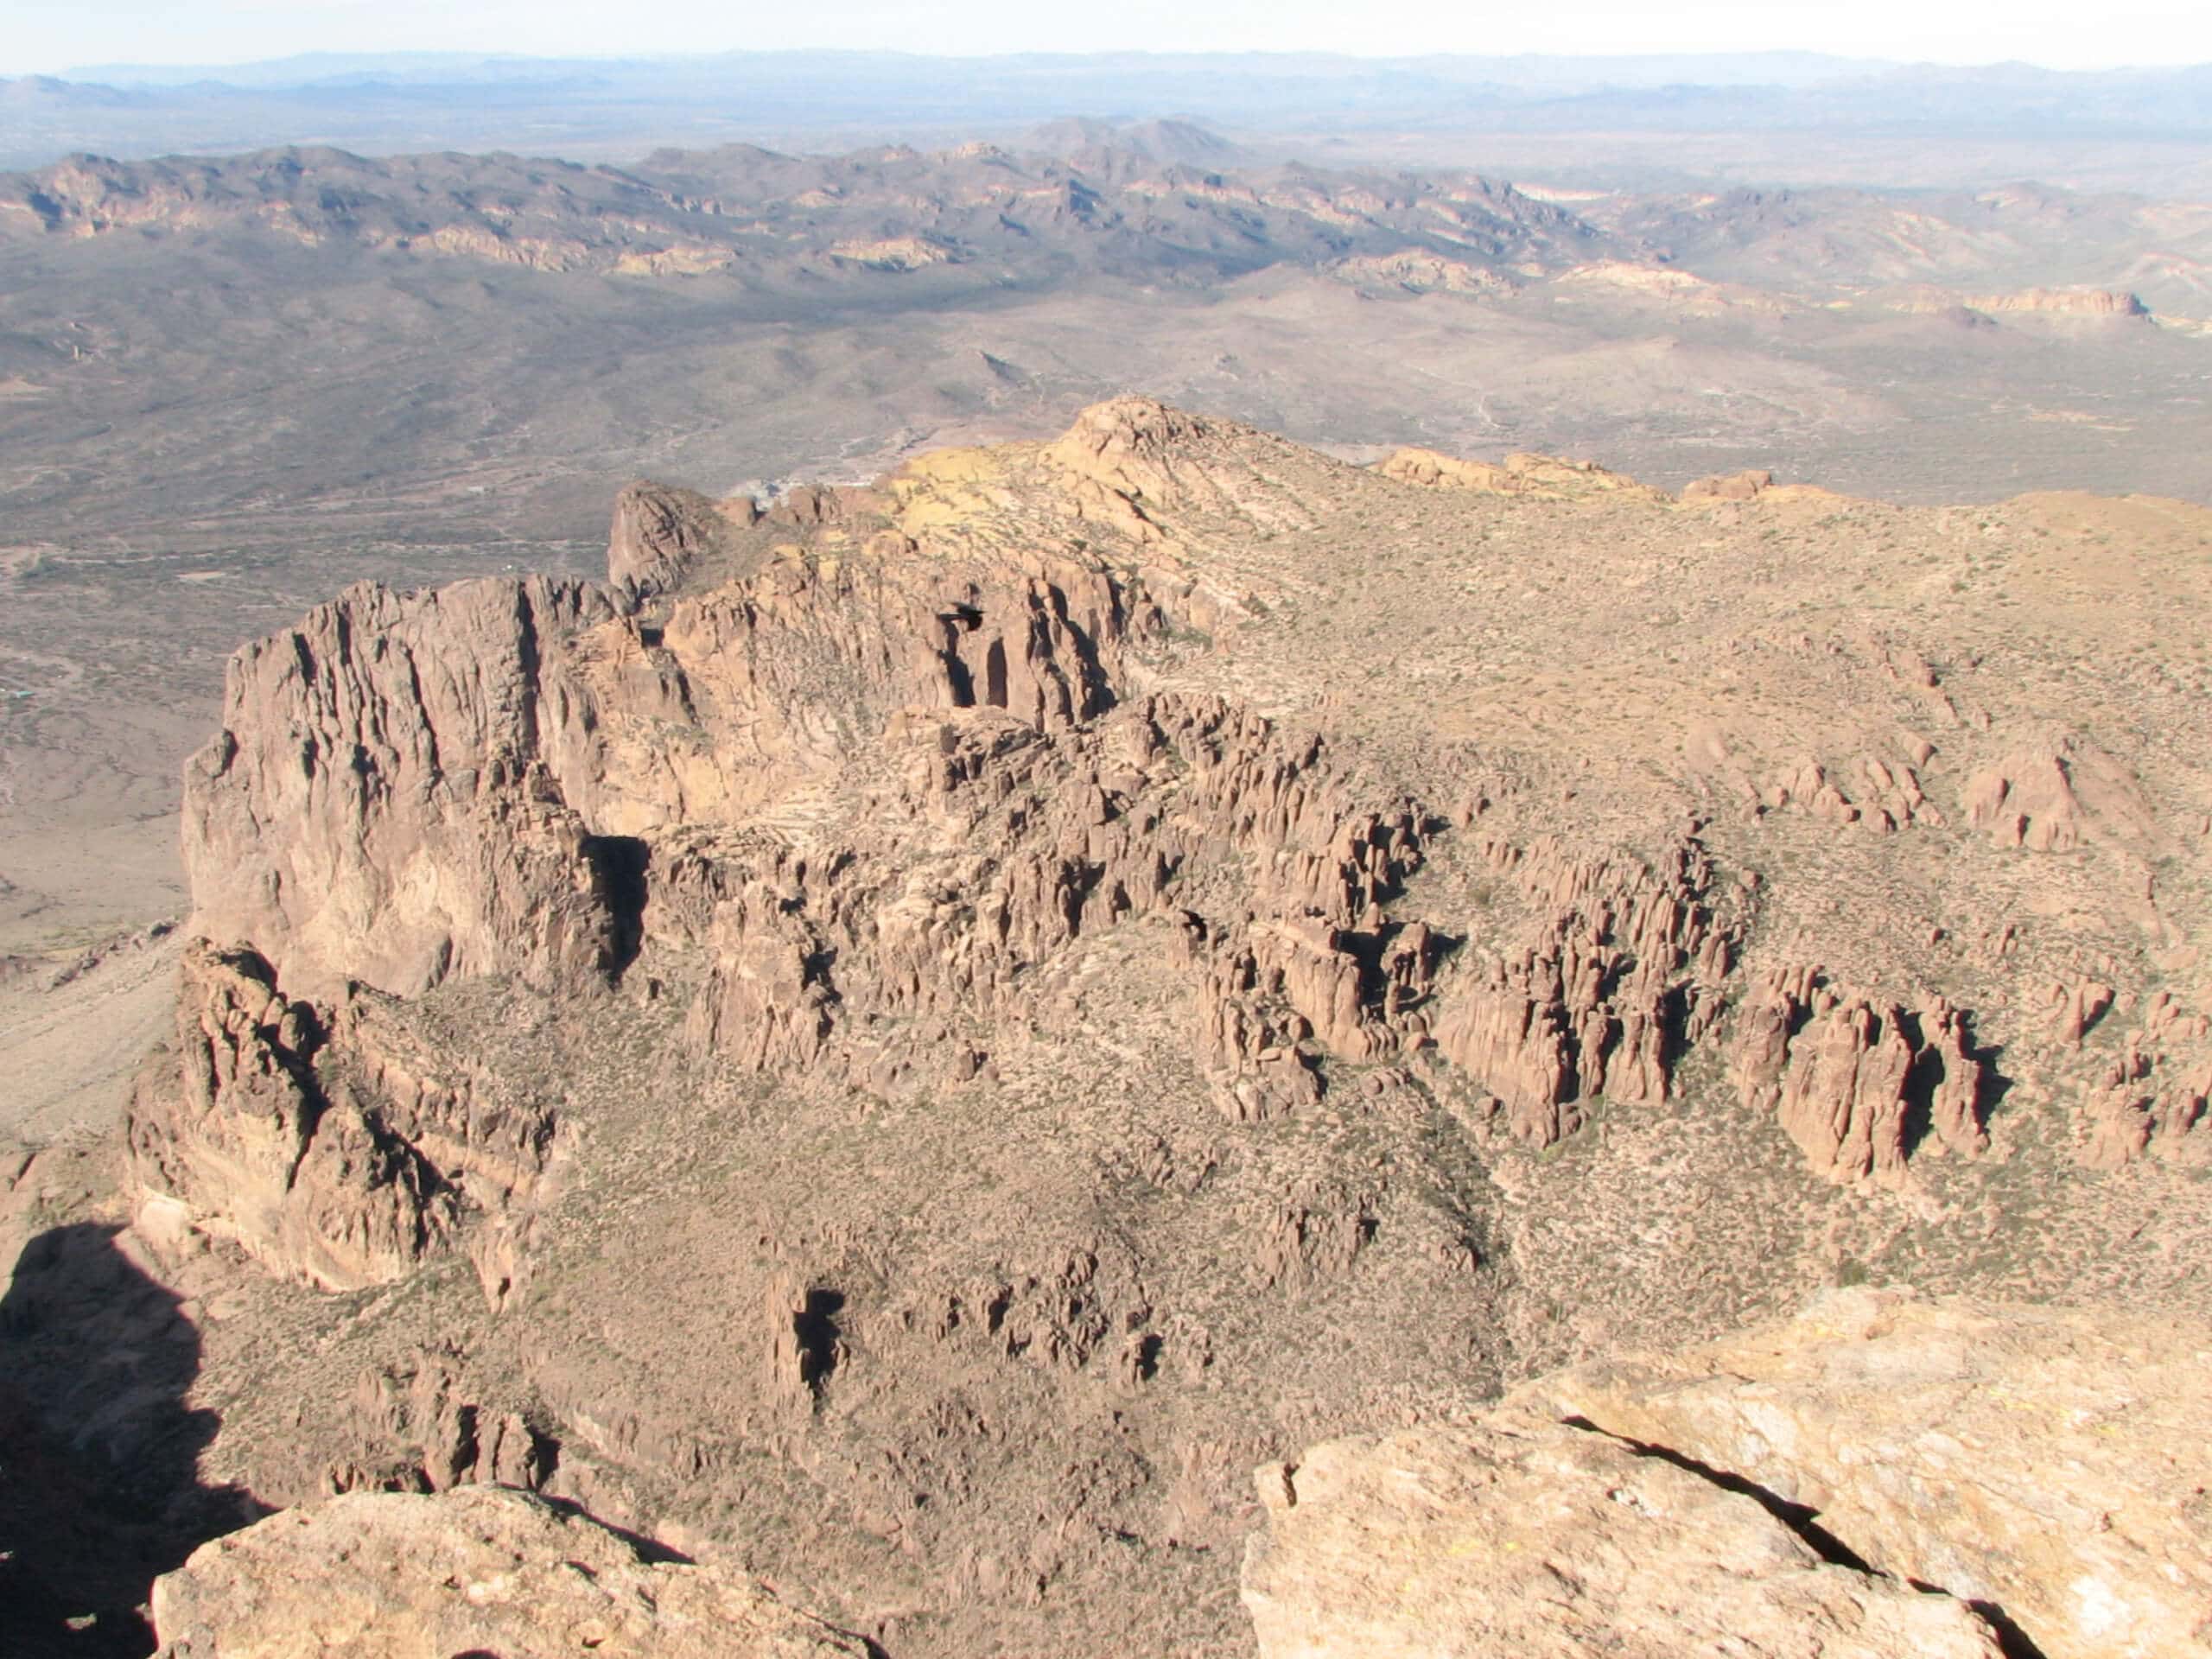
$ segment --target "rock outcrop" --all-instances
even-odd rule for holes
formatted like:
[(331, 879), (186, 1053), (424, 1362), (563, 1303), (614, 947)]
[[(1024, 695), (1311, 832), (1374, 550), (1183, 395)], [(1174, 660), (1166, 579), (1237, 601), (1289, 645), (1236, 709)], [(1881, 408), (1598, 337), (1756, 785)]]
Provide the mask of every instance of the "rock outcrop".
[(2212, 1411), (2204, 1356), (2212, 1351), (2212, 1328), (2201, 1321), (2131, 1318), (2104, 1309), (1980, 1306), (1923, 1300), (1903, 1291), (1833, 1292), (1799, 1317), (1681, 1352), (1591, 1364), (1528, 1384), (1508, 1402), (1555, 1420), (1570, 1419), (1765, 1493), (1874, 1570), (1988, 1608), (2050, 1659), (2155, 1659), (2212, 1651), (2212, 1463), (2205, 1433)]
[(1751, 500), (1774, 485), (1772, 472), (1764, 469), (1745, 469), (1732, 474), (1708, 476), (1686, 484), (1680, 495), (1682, 502), (1714, 501), (1734, 502)]
[(1659, 503), (1669, 499), (1663, 493), (1586, 460), (1566, 459), (1530, 452), (1514, 452), (1499, 463), (1465, 460), (1427, 448), (1406, 447), (1376, 462), (1375, 470), (1383, 476), (1420, 486), (1551, 499), (1617, 497)]
[[(1244, 1469), (1311, 1438), (1456, 1421), (1456, 1392), (1573, 1357), (1726, 1325), (1824, 1278), (1905, 1274), (2048, 1296), (2087, 1268), (2152, 1308), (2185, 1302), (2211, 1041), (2199, 1017), (2195, 798), (2160, 757), (2182, 694), (2146, 678), (2134, 728), (1997, 684), (2016, 649), (1954, 612), (1941, 635), (1901, 601), (1848, 633), (1808, 626), (1802, 601), (1873, 602), (1864, 572), (1900, 522), (1873, 504), (1681, 510), (1584, 468), (1523, 459), (1495, 498), (1417, 485), (1139, 397), (1089, 410), (1063, 439), (923, 456), (871, 485), (787, 488), (759, 507), (637, 486), (617, 508), (607, 582), (476, 582), (429, 594), (358, 588), (236, 660), (218, 738), (186, 779), (193, 881), (175, 1038), (145, 1072), (128, 1130), (137, 1233), (205, 1323), (215, 1468), (271, 1503), (499, 1483), (575, 1498), (613, 1519), (744, 1541), (747, 1565), (899, 1652), (1188, 1650), (1230, 1640), (1221, 1564), (1244, 1527)], [(1598, 1556), (1530, 1548), (1572, 1578), (1575, 1618), (1692, 1648), (1718, 1623), (1789, 1644), (1971, 1649), (2018, 1598), (1994, 1571), (1835, 1555), (1794, 1516), (1553, 1414), (1497, 1421), (1451, 1449), (1510, 1498), (1470, 1528), (1544, 1528), (1547, 1482)], [(2069, 556), (1960, 511), (1939, 520), (1961, 568)], [(1327, 1515), (1320, 1459), (1280, 1524)]]
[(1977, 1306), (1894, 1291), (1829, 1292), (1799, 1315), (1698, 1348), (1577, 1367), (1528, 1382), (1471, 1421), (1312, 1447), (1294, 1464), (1262, 1466), (1256, 1479), (1267, 1520), (1247, 1549), (1243, 1592), (1266, 1659), (1343, 1656), (1749, 1652), (1779, 1655), (2041, 1654), (2050, 1659), (2147, 1659), (2212, 1652), (2211, 1465), (2202, 1433), (2212, 1403), (2202, 1363), (2212, 1327), (2117, 1318), (2108, 1310)]
[(1996, 1631), (1960, 1601), (1827, 1560), (1753, 1498), (1599, 1433), (1541, 1422), (1484, 1421), (1470, 1427), (1410, 1430), (1374, 1441), (1336, 1441), (1310, 1448), (1294, 1466), (1268, 1465), (1257, 1475), (1266, 1524), (1247, 1548), (1242, 1588), (1263, 1659), (1577, 1659), (1597, 1653), (1648, 1659), (1703, 1653), (1754, 1653), (1778, 1659), (2000, 1659)]
[(2037, 852), (2067, 852), (2092, 835), (2139, 846), (2155, 837), (2154, 817), (2137, 781), (2104, 751), (2076, 735), (2065, 734), (2018, 748), (1974, 774), (1963, 792), (1967, 824), (1987, 833), (2000, 847), (2018, 847)]
[[(141, 1088), (130, 1135), (135, 1182), (286, 1271), (334, 1288), (389, 1281), (463, 1236), (495, 1303), (524, 1271), (518, 1243), (553, 1149), (557, 1102), (497, 1088), (405, 1035), (416, 998), (486, 979), (585, 1004), (635, 985), (684, 996), (683, 1050), (699, 1066), (840, 1080), (883, 1099), (976, 1075), (994, 1024), (1031, 1019), (1037, 973), (1077, 944), (1138, 918), (1167, 918), (1192, 998), (1195, 1065), (1230, 1122), (1280, 1119), (1322, 1099), (1332, 1066), (1381, 1066), (1427, 1051), (1463, 1073), (1515, 1139), (1541, 1148), (1577, 1131), (1595, 1103), (1656, 1107), (1740, 990), (1756, 883), (1724, 878), (1695, 827), (1649, 861), (1545, 835), (1517, 841), (1355, 776), (1326, 738), (1211, 692), (1146, 690), (1148, 661), (1186, 621), (1249, 608), (1207, 569), (1224, 536), (1272, 536), (1310, 523), (1289, 445), (1137, 397), (1092, 408), (1053, 444), (934, 457), (868, 489), (791, 490), (767, 511), (647, 485), (625, 490), (610, 532), (609, 582), (480, 581), (421, 594), (359, 587), (232, 661), (220, 736), (188, 766), (184, 842), (195, 896), (175, 1054)], [(1950, 1005), (1849, 1000), (1800, 971), (1755, 991), (1737, 1021), (1744, 1098), (1777, 1116), (1822, 1174), (1894, 1178), (1919, 1141), (1978, 1151), (1980, 1071)], [(1404, 897), (1441, 833), (1458, 834), (1517, 900), (1497, 916), (1452, 917)], [(1386, 475), (1546, 495), (1628, 488), (1599, 469), (1522, 454), (1479, 480), (1459, 463), (1401, 455)], [(1939, 822), (1910, 766), (1866, 765), (1883, 823)], [(2060, 811), (2008, 776), (1987, 808), (2056, 825)], [(997, 516), (1017, 475), (1044, 505), (1015, 537)]]
[(2149, 1154), (2175, 1163), (2198, 1166), (2212, 1163), (2212, 1016), (2190, 1011), (2170, 992), (2159, 991), (2150, 1000), (2137, 1029), (2128, 1033), (2121, 1051), (2106, 1065), (2088, 1093), (2080, 1122), (2082, 1161), (2093, 1167), (2115, 1171)]
[(1734, 1067), (1744, 1102), (1755, 1110), (1774, 1113), (1815, 1171), (1834, 1180), (1849, 1180), (1872, 1174), (1891, 1181), (1901, 1177), (1908, 1159), (1923, 1142), (1970, 1157), (1986, 1150), (1989, 1141), (1980, 1116), (1983, 1066), (1968, 1052), (1966, 1026), (1959, 1011), (1940, 998), (1916, 1010), (1853, 995), (1830, 984), (1819, 969), (1796, 969), (1765, 975), (1738, 1016)]
[(575, 1511), (504, 1487), (467, 1486), (442, 1495), (353, 1494), (277, 1515), (199, 1548), (183, 1566), (156, 1581), (151, 1606), (162, 1659), (296, 1659), (337, 1654), (374, 1659), (494, 1653), (506, 1659), (550, 1659), (582, 1651), (660, 1659), (864, 1659), (868, 1644), (787, 1607), (735, 1573), (654, 1553)]
[(757, 503), (744, 495), (718, 503), (697, 493), (642, 480), (626, 486), (617, 497), (610, 528), (607, 563), (607, 582), (633, 600), (673, 589), (701, 559), (719, 549), (730, 526), (748, 527), (761, 517)]
[(2126, 289), (2035, 287), (2019, 290), (1970, 296), (1964, 302), (1970, 308), (1985, 313), (2022, 314), (2075, 317), (2109, 317), (2139, 318), (2150, 315), (2149, 308), (2137, 294)]
[[(181, 958), (175, 1046), (156, 1054), (142, 1073), (125, 1131), (129, 1160), (143, 1201), (182, 1204), (204, 1230), (232, 1240), (277, 1271), (335, 1290), (397, 1280), (449, 1236), (464, 1214), (484, 1215), (495, 1224), (480, 1241), (487, 1266), (500, 1254), (496, 1224), (524, 1206), (550, 1154), (555, 1122), (550, 1102), (509, 1099), (480, 1085), (461, 1058), (430, 1051), (408, 1031), (402, 1004), (358, 988), (333, 1005), (288, 999), (267, 963), (247, 948), (220, 950), (195, 940)], [(504, 1286), (486, 1281), (495, 1300)]]
[(1460, 983), (1440, 991), (1436, 1047), (1503, 1101), (1513, 1134), (1535, 1146), (1548, 1146), (1580, 1126), (1582, 1103), (1599, 1096), (1627, 1104), (1657, 1104), (1668, 1097), (1672, 1069), (1683, 1050), (1712, 1026), (1746, 921), (1734, 884), (1717, 881), (1712, 859), (1693, 835), (1681, 838), (1656, 872), (1630, 860), (1581, 860), (1549, 838), (1522, 850), (1491, 837), (1483, 849), (1492, 866), (1511, 875), (1532, 903), (1534, 938), (1509, 954), (1493, 957)]

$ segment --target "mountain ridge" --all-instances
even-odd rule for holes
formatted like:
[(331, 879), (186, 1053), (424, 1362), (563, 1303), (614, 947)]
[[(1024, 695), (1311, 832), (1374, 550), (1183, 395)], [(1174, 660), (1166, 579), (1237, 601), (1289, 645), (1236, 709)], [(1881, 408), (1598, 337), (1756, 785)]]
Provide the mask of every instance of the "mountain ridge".
[[(1819, 1285), (1875, 1275), (1953, 1293), (2188, 1307), (2212, 1070), (2202, 970), (2212, 777), (2189, 737), (2190, 685), (2114, 650), (2146, 607), (2198, 603), (2204, 510), (2059, 499), (1982, 510), (1903, 510), (1735, 477), (1678, 497), (1539, 455), (1503, 468), (1357, 467), (1252, 429), (1132, 397), (1090, 408), (1058, 440), (927, 454), (868, 485), (716, 499), (650, 486), (626, 492), (609, 538), (609, 582), (506, 578), (407, 596), (359, 588), (233, 661), (221, 734), (193, 764), (185, 827), (197, 889), (172, 1044), (145, 1071), (127, 1134), (137, 1224), (195, 1295), (237, 1298), (207, 1334), (205, 1394), (224, 1421), (209, 1463), (272, 1503), (516, 1461), (548, 1491), (648, 1534), (774, 1514), (725, 1537), (797, 1605), (906, 1653), (971, 1651), (979, 1642), (1242, 1646), (1229, 1558), (1252, 1514), (1244, 1471), (1322, 1436), (1434, 1416), (1568, 1359), (1724, 1329)], [(322, 1332), (368, 1308), (289, 1380), (251, 1357), (271, 1327)], [(2138, 512), (2125, 571), (2094, 538)], [(2037, 606), (2037, 628), (2013, 628), (1996, 593)]]

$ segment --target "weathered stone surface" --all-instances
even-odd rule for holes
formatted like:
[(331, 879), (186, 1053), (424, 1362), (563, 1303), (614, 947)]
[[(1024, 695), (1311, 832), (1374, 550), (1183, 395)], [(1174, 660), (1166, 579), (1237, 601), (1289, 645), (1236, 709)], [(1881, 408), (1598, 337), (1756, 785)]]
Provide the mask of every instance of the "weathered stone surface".
[(1248, 1546), (1242, 1588), (1264, 1659), (1577, 1659), (1597, 1654), (1658, 1659), (1696, 1653), (1753, 1653), (1777, 1659), (1998, 1659), (1995, 1633), (1960, 1601), (1827, 1561), (1751, 1498), (1597, 1433), (1534, 1420), (1491, 1419), (1471, 1426), (1410, 1430), (1376, 1440), (1332, 1441), (1308, 1450), (1295, 1465), (1267, 1465), (1256, 1478), (1267, 1521)]
[(388, 999), (358, 990), (334, 1007), (285, 998), (267, 963), (249, 950), (222, 951), (194, 940), (181, 955), (175, 1048), (156, 1054), (140, 1077), (126, 1127), (128, 1167), (143, 1199), (181, 1202), (206, 1231), (232, 1239), (277, 1272), (335, 1290), (389, 1281), (404, 1274), (473, 1211), (497, 1218), (527, 1201), (550, 1155), (554, 1121), (550, 1103), (501, 1101), (480, 1094), (461, 1058), (424, 1052)]
[(2176, 1163), (2201, 1166), (2212, 1160), (2212, 1015), (2190, 1011), (2169, 991), (2156, 993), (2120, 1052), (2106, 1065), (2085, 1099), (2080, 1122), (2080, 1159), (2091, 1167), (2116, 1171), (2148, 1153)]
[(673, 1659), (813, 1659), (866, 1655), (866, 1644), (788, 1608), (738, 1575), (721, 1568), (649, 1559), (629, 1541), (581, 1515), (505, 1488), (467, 1485), (438, 1497), (357, 1493), (276, 1516), (201, 1548), (180, 1568), (156, 1581), (151, 1607), (162, 1659), (302, 1659), (327, 1654), (397, 1659), (488, 1652), (509, 1659), (544, 1659), (582, 1651)]
[(1669, 499), (1661, 492), (1587, 461), (1567, 459), (1530, 452), (1510, 453), (1501, 464), (1466, 460), (1425, 448), (1408, 448), (1395, 451), (1376, 465), (1376, 471), (1396, 480), (1425, 487), (1464, 490), (1485, 493), (1568, 499), (1612, 495), (1660, 503)]
[(1966, 785), (1963, 799), (1968, 825), (1986, 831), (1999, 845), (2042, 852), (2067, 852), (2092, 835), (2136, 846), (2156, 840), (2155, 817), (2137, 779), (2109, 753), (2077, 734), (2063, 732), (2016, 748), (1976, 772)]
[(1763, 469), (1748, 469), (1731, 474), (1710, 476), (1694, 480), (1683, 487), (1680, 499), (1686, 503), (1702, 501), (1744, 501), (1752, 499), (1774, 484), (1771, 472)]
[[(2086, 749), (2065, 750), (2082, 840), (2031, 859), (1967, 831), (1960, 785), (2044, 720), (1986, 631), (1941, 637), (1902, 602), (1845, 633), (1796, 596), (1862, 594), (1827, 563), (1897, 528), (1865, 503), (1824, 525), (1774, 498), (1694, 515), (1530, 461), (1518, 500), (1430, 492), (1139, 399), (1090, 413), (1068, 440), (923, 457), (871, 488), (790, 489), (759, 523), (692, 524), (682, 498), (631, 498), (607, 585), (488, 583), (428, 597), (363, 590), (240, 660), (230, 739), (191, 779), (196, 919), (175, 1045), (148, 1078), (130, 1131), (140, 1220), (206, 1313), (207, 1399), (226, 1435), (208, 1462), (274, 1502), (499, 1479), (726, 1535), (760, 1502), (747, 1560), (901, 1652), (1180, 1650), (1222, 1640), (1224, 1546), (1241, 1534), (1242, 1470), (1313, 1437), (1425, 1421), (1510, 1369), (1726, 1325), (1848, 1266), (2051, 1293), (2082, 1271), (2152, 1306), (2183, 1301), (2196, 1232), (2180, 1196), (2202, 1135), (2202, 1032), (2150, 1011), (2155, 989), (2201, 1003), (2190, 794), (2158, 779), (2176, 859), (2099, 806)], [(201, 1235), (238, 1242), (275, 1272), (362, 1295), (321, 1299), (265, 1282)], [(1986, 1105), (2004, 1158), (1913, 1170), (1913, 1158), (1980, 1146)], [(2064, 708), (2150, 777), (2159, 751)], [(2162, 1161), (2089, 1180), (2062, 1154), (2071, 1127), (2094, 1162)], [(1981, 528), (1955, 513), (1944, 546), (1980, 561)], [(1560, 618), (1622, 629), (1617, 652)]]
[(643, 480), (626, 486), (617, 497), (609, 532), (607, 579), (611, 586), (634, 600), (676, 588), (698, 558), (715, 548), (729, 524), (749, 525), (760, 518), (759, 506), (747, 496), (717, 503), (696, 492)]
[(1579, 1367), (1525, 1385), (1508, 1403), (1554, 1419), (1573, 1418), (1745, 1481), (1808, 1511), (1844, 1547), (1878, 1571), (1999, 1609), (2048, 1659), (2167, 1659), (2212, 1651), (2212, 1328), (2201, 1321), (2131, 1318), (2104, 1310), (1994, 1308), (1920, 1300), (1906, 1291), (1831, 1292), (1793, 1320), (1760, 1326), (1700, 1348)]
[(454, 976), (505, 971), (567, 986), (604, 969), (615, 924), (586, 823), (559, 785), (588, 747), (582, 700), (561, 667), (560, 639), (615, 614), (607, 591), (589, 584), (532, 578), (478, 581), (407, 595), (364, 585), (316, 609), (296, 629), (243, 648), (228, 668), (222, 733), (186, 767), (183, 849), (195, 896), (190, 931), (228, 946), (251, 945), (295, 995), (328, 995), (349, 978), (406, 995)]

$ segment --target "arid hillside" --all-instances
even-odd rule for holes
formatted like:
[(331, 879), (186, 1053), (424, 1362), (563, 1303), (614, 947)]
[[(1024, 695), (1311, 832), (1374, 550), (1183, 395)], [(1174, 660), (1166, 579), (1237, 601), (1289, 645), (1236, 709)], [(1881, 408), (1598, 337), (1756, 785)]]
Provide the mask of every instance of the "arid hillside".
[[(724, 496), (639, 484), (617, 501), (604, 578), (506, 575), (409, 592), (356, 585), (231, 658), (219, 729), (186, 771), (182, 836), (193, 903), (184, 924), (37, 994), (64, 1007), (137, 962), (180, 961), (172, 1032), (140, 1073), (120, 1146), (42, 1151), (11, 1166), (12, 1368), (39, 1435), (141, 1459), (149, 1571), (264, 1505), (496, 1478), (764, 1579), (779, 1599), (899, 1655), (1251, 1651), (1238, 1565), (1261, 1511), (1249, 1471), (1316, 1442), (1457, 1420), (1517, 1381), (1629, 1347), (1673, 1350), (1839, 1285), (2096, 1303), (2130, 1320), (2202, 1316), (2212, 1074), (2212, 762), (2200, 717), (2212, 684), (2212, 510), (2169, 499), (2041, 493), (1993, 506), (1897, 507), (1738, 472), (1669, 493), (1585, 462), (1405, 449), (1361, 467), (1234, 422), (1128, 397), (1088, 408), (1055, 439), (928, 452), (861, 486)], [(72, 1363), (136, 1319), (170, 1333), (143, 1412), (101, 1411)], [(1830, 1578), (1823, 1616), (1897, 1618), (1986, 1652), (1989, 1628)], [(1781, 1567), (1796, 1545), (1714, 1510)]]
[(403, 586), (598, 566), (607, 501), (632, 476), (682, 477), (718, 495), (815, 479), (857, 483), (937, 447), (1049, 437), (1089, 404), (1141, 389), (1365, 461), (1406, 444), (1496, 461), (1517, 450), (1591, 457), (1668, 488), (1748, 467), (1860, 495), (1925, 504), (1979, 502), (2049, 488), (2205, 499), (2208, 225), (2201, 205), (2028, 185), (1953, 191), (1567, 188), (1554, 173), (1270, 162), (1190, 124), (1065, 123), (1019, 152), (979, 143), (797, 156), (740, 145), (594, 167), (501, 154), (362, 157), (324, 147), (136, 162), (86, 156), (0, 179), (0, 947), (50, 973), (186, 906), (172, 838), (177, 770), (212, 715), (228, 653), (359, 579)]

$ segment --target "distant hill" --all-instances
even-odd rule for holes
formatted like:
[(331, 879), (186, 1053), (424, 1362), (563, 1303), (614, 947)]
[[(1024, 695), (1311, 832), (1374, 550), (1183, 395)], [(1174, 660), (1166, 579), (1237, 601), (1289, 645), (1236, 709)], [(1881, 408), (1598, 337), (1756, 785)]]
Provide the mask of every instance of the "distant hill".
[[(2091, 145), (2104, 181), (2131, 167), (2148, 189), (2212, 149), (2212, 67), (2061, 73), (2020, 64), (1958, 68), (1787, 53), (1577, 58), (1451, 56), (1362, 59), (1294, 54), (1122, 54), (943, 58), (880, 52), (802, 51), (594, 59), (451, 54), (313, 54), (242, 65), (98, 65), (0, 97), (0, 165), (41, 165), (76, 149), (133, 156), (327, 141), (365, 152), (513, 148), (583, 159), (626, 159), (661, 144), (702, 146), (739, 140), (807, 149), (895, 139), (928, 144), (982, 135), (1001, 143), (1090, 111), (1130, 129), (1163, 124), (1150, 137), (1122, 141), (1160, 159), (1219, 165), (1179, 149), (1185, 123), (1278, 152), (1331, 143), (1367, 156), (1457, 148), (1463, 160), (1513, 137), (1628, 133), (1778, 135), (1744, 161), (1759, 182), (1883, 179), (1847, 135), (1912, 133), (1920, 143), (1918, 176), (1945, 168), (1944, 183), (2058, 169), (2009, 160), (1990, 173), (1989, 145)], [(1576, 152), (1582, 165), (1624, 167), (1637, 152), (1616, 141)], [(2119, 139), (2164, 147), (2143, 157), (2111, 154)], [(1961, 142), (1931, 150), (1923, 139), (1939, 133)], [(1064, 152), (1081, 124), (1046, 144)]]

